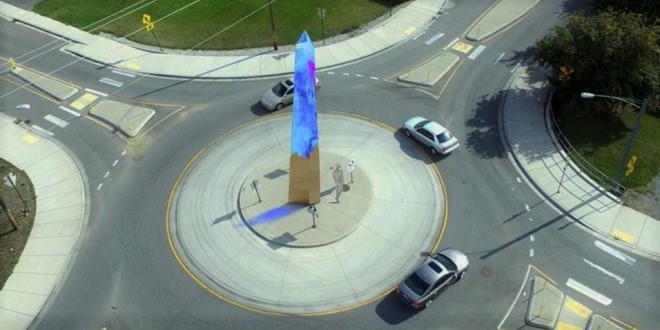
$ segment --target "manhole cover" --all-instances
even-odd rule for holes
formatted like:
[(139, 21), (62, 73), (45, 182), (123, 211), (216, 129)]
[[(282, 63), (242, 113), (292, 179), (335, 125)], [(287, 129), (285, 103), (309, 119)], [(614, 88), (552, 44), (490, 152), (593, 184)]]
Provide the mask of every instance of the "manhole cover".
[(135, 161), (139, 161), (142, 160), (143, 156), (143, 155), (139, 153), (137, 154), (133, 157), (134, 162)]
[(490, 277), (492, 274), (492, 269), (490, 267), (484, 266), (485, 267), (481, 267), (480, 272), (481, 276), (484, 277)]

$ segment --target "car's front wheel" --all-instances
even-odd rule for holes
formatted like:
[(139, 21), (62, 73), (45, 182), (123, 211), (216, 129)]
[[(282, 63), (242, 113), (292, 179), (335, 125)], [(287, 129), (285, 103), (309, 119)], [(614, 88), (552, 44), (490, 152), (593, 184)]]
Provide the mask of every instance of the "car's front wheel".
[(438, 153), (437, 149), (434, 147), (430, 147), (430, 151), (433, 155), (437, 155)]
[(278, 103), (275, 108), (275, 110), (279, 111), (280, 110), (285, 106), (281, 103)]
[(405, 129), (404, 132), (405, 135), (409, 137), (411, 136), (411, 131), (407, 129)]

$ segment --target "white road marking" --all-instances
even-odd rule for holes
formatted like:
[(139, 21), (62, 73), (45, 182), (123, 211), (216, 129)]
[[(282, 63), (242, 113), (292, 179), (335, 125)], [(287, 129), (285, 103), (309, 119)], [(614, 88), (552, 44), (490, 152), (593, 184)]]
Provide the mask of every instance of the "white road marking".
[(343, 73), (342, 74), (342, 75), (347, 76), (351, 75), (350, 74), (345, 72)]
[(123, 151), (121, 154), (121, 156), (124, 156), (127, 152), (128, 151), (124, 150)]
[(102, 188), (103, 184), (104, 183), (100, 183), (97, 187), (96, 191), (97, 190), (98, 191)]
[(114, 80), (109, 78), (104, 77), (98, 80), (100, 82), (117, 87), (122, 87), (124, 84), (122, 82)]
[(438, 33), (429, 39), (425, 42), (426, 45), (430, 45), (434, 42), (441, 38), (445, 35), (445, 34), (441, 32), (439, 33)]
[(530, 212), (530, 208), (529, 205), (525, 204), (525, 208), (527, 212)]
[(34, 129), (50, 136), (53, 136), (54, 134), (54, 133), (48, 130), (36, 125), (32, 125), (32, 129), (33, 127)]
[(596, 240), (594, 243), (596, 247), (597, 247), (609, 254), (622, 261), (629, 264), (629, 265), (633, 265), (636, 261), (636, 259), (625, 254), (609, 246), (602, 242)]
[(477, 58), (480, 54), (486, 47), (487, 46), (479, 45), (468, 57), (469, 59), (473, 59), (473, 60)]
[(520, 177), (516, 177), (516, 181), (519, 183), (522, 183), (522, 179), (521, 181)]
[(448, 49), (461, 39), (457, 38), (455, 38), (455, 39), (448, 44), (448, 45), (443, 48), (443, 50), (447, 50)]
[(505, 54), (504, 52), (502, 53), (501, 53), (497, 59), (493, 61), (493, 65), (500, 61), (501, 59)]
[(534, 220), (531, 218), (529, 218), (530, 223), (532, 221)]
[(613, 278), (620, 284), (624, 284), (625, 280), (624, 278), (608, 270), (603, 267), (583, 258), (583, 261), (589, 265), (600, 271)]
[(80, 117), (81, 115), (81, 114), (75, 111), (69, 109), (63, 106), (61, 106), (58, 108), (68, 113), (77, 117)]
[(534, 256), (534, 249), (530, 249), (530, 253), (529, 256), (532, 257)]
[(130, 77), (135, 77), (135, 75), (130, 73), (125, 72), (116, 70), (112, 70), (112, 72), (116, 74), (125, 76)]
[(63, 128), (67, 126), (68, 124), (68, 122), (50, 114), (49, 114), (45, 116), (44, 119), (58, 126)]
[(413, 38), (413, 40), (415, 40), (424, 34), (429, 30), (427, 29), (426, 29), (420, 33)]
[(334, 72), (330, 71), (326, 73), (329, 75), (334, 75)]
[(110, 172), (108, 171), (107, 171), (104, 176), (104, 178), (107, 178), (109, 176)]
[(85, 89), (86, 91), (92, 93), (96, 94), (100, 96), (107, 97), (108, 95), (108, 94), (97, 91), (92, 89), (86, 88)]
[(497, 328), (497, 329), (501, 329), (503, 324), (509, 316), (513, 308), (520, 296), (523, 291), (523, 290), (527, 283), (527, 279), (529, 275), (531, 269), (531, 265), (528, 265), (528, 267), (525, 275), (523, 278), (523, 280), (518, 292), (514, 300), (511, 304), (505, 315), (499, 324)]
[(379, 80), (379, 78), (377, 77), (371, 76), (370, 79), (375, 80)]
[(569, 278), (566, 284), (569, 287), (596, 301), (606, 306), (608, 306), (612, 303), (612, 299), (609, 298), (588, 287), (581, 283), (576, 281), (571, 278)]
[(533, 234), (531, 235), (530, 236), (530, 241), (533, 242), (535, 241), (535, 238)]
[(415, 89), (428, 95), (432, 97), (437, 100), (439, 97), (435, 95), (434, 94), (427, 91), (419, 88), (415, 88)]
[(112, 165), (114, 168), (118, 162), (118, 160), (115, 160)]
[(517, 70), (520, 66), (521, 65), (521, 61), (519, 61), (510, 71), (510, 73), (512, 73)]
[(356, 77), (363, 77), (363, 75), (361, 74), (356, 74)]

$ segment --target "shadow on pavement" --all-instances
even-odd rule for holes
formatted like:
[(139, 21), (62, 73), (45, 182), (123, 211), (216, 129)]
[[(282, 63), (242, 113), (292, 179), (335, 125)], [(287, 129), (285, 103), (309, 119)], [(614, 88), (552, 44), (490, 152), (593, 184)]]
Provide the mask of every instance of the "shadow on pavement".
[(411, 138), (406, 137), (402, 130), (398, 129), (394, 134), (395, 139), (399, 142), (399, 146), (404, 153), (410, 157), (421, 161), (428, 165), (435, 163), (440, 160), (444, 159), (444, 156), (438, 155), (433, 155), (426, 151), (429, 149), (419, 142)]
[(419, 312), (405, 306), (399, 299), (396, 293), (393, 291), (384, 298), (376, 305), (375, 311), (380, 318), (386, 322), (391, 325), (399, 324), (414, 316)]
[(257, 116), (264, 116), (269, 114), (274, 112), (272, 112), (267, 110), (262, 106), (260, 102), (256, 102), (250, 106), (250, 111)]
[(502, 158), (506, 157), (505, 149), (502, 145), (498, 127), (498, 112), (504, 91), (501, 91), (494, 95), (484, 95), (472, 111), (473, 115), (466, 123), (467, 134), (466, 136), (465, 147), (471, 150), (480, 157), (485, 159)]

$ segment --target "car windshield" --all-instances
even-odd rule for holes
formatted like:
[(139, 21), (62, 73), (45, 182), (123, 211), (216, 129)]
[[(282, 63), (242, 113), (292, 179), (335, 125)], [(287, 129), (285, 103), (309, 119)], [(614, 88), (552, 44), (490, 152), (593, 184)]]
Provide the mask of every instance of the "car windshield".
[(412, 291), (421, 296), (427, 290), (430, 285), (423, 280), (415, 273), (413, 273), (405, 282), (405, 283)]
[(419, 128), (422, 127), (430, 122), (430, 120), (424, 120), (422, 121), (416, 125), (415, 124), (415, 128)]
[(447, 142), (447, 141), (451, 140), (453, 136), (448, 132), (450, 131), (446, 131), (442, 133), (437, 135), (438, 141), (441, 143)]
[(455, 271), (457, 270), (457, 266), (448, 258), (440, 254), (437, 254), (433, 256), (433, 260), (434, 259), (442, 264), (447, 270), (451, 271)]
[(287, 90), (287, 88), (280, 82), (279, 81), (272, 89), (273, 93), (278, 96), (281, 97), (284, 95)]

